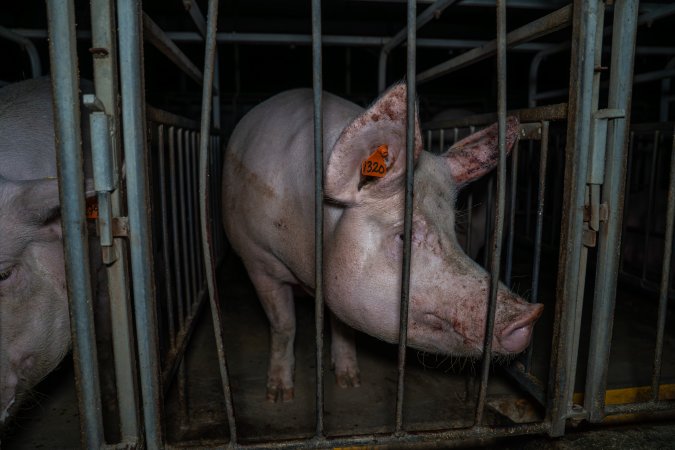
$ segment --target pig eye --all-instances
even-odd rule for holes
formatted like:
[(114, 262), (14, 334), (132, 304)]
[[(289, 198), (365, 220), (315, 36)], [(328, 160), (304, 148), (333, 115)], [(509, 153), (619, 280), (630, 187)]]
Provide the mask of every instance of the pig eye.
[(403, 241), (404, 239), (404, 234), (402, 233), (398, 235), (399, 240)]
[(6, 270), (2, 271), (0, 271), (0, 282), (7, 280), (12, 274), (12, 268), (7, 268)]

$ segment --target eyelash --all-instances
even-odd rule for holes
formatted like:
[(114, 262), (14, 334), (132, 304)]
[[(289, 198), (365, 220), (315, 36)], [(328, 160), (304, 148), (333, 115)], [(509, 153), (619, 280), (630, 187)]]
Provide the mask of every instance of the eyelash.
[(0, 282), (7, 280), (12, 274), (12, 268), (8, 269), (4, 272), (0, 272)]

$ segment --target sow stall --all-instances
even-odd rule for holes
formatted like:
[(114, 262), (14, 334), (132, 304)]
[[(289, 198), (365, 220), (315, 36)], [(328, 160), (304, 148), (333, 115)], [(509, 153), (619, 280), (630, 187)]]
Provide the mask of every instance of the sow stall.
[[(675, 215), (675, 136), (671, 113), (674, 41), (662, 42), (657, 24), (672, 25), (675, 8), (667, 2), (577, 0), (573, 2), (505, 1), (367, 2), (287, 2), (295, 17), (266, 29), (279, 6), (263, 1), (255, 13), (267, 20), (249, 19), (247, 7), (233, 2), (183, 0), (170, 6), (157, 2), (91, 0), (90, 6), (65, 0), (46, 2), (48, 22), (1, 23), (1, 38), (24, 72), (2, 72), (8, 82), (39, 75), (49, 66), (55, 95), (64, 232), (73, 335), (74, 379), (60, 388), (77, 392), (78, 421), (65, 425), (54, 418), (15, 420), (34, 437), (14, 431), (1, 441), (9, 448), (26, 446), (42, 433), (42, 442), (65, 446), (78, 445), (76, 436), (46, 436), (50, 427), (80, 427), (79, 444), (84, 448), (249, 447), (254, 448), (435, 445), (531, 434), (561, 436), (568, 425), (673, 416), (675, 408), (673, 328), (668, 328), (673, 222)], [(220, 191), (224, 148), (233, 124), (265, 97), (289, 87), (313, 84), (315, 136), (322, 134), (322, 89), (335, 90), (363, 105), (401, 78), (408, 88), (408, 136), (412, 136), (414, 104), (419, 102), (427, 151), (440, 152), (465, 135), (497, 121), (501, 153), (497, 172), (461, 193), (457, 210), (464, 221), (459, 243), (492, 273), (486, 334), (493, 330), (497, 283), (501, 280), (532, 302), (544, 303), (546, 312), (534, 330), (534, 343), (512, 361), (469, 360), (425, 354), (406, 348), (411, 238), (413, 171), (407, 170), (400, 342), (396, 347), (361, 334), (357, 339), (363, 375), (363, 386), (346, 391), (334, 386), (326, 346), (322, 270), (318, 270), (313, 300), (297, 291), (296, 400), (274, 405), (264, 400), (268, 327), (242, 266), (228, 249), (221, 222)], [(95, 223), (110, 286), (115, 388), (99, 383), (89, 268), (81, 263), (87, 251), (79, 102), (80, 75), (92, 78), (96, 90), (85, 98), (90, 122), (98, 208)], [(315, 139), (316, 224), (323, 222), (322, 139)], [(457, 38), (443, 21), (453, 15), (480, 23), (480, 32)], [(510, 114), (520, 119), (520, 139), (510, 157), (505, 154), (505, 122)], [(485, 93), (467, 86), (467, 96), (454, 95), (460, 83), (488, 70)], [(382, 34), (350, 34), (343, 8)], [(473, 113), (452, 119), (433, 119), (443, 108), (470, 108)], [(322, 266), (323, 236), (319, 226), (314, 236), (317, 268)], [(297, 63), (271, 67), (277, 52)], [(383, 15), (398, 28), (378, 24)], [(407, 158), (412, 161), (413, 142), (409, 139)]]

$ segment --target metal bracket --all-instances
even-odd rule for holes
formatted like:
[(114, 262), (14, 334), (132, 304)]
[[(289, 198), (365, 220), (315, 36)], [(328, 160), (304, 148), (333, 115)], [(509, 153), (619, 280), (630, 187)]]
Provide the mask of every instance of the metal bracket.
[[(602, 109), (595, 112), (593, 116), (593, 122), (590, 153), (590, 166), (588, 174), (589, 193), (586, 207), (590, 213), (587, 221), (589, 225), (589, 231), (596, 232), (599, 230), (601, 221), (606, 221), (608, 216), (608, 206), (606, 202), (602, 204), (600, 202), (600, 187), (604, 183), (605, 171), (605, 157), (607, 150), (607, 137), (608, 121), (611, 120), (625, 117), (625, 109)], [(587, 240), (594, 243), (596, 238)]]

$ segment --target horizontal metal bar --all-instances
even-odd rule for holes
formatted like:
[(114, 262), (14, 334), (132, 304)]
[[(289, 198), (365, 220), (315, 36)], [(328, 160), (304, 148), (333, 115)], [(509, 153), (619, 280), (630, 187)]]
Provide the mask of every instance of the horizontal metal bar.
[(634, 84), (644, 83), (647, 82), (660, 80), (666, 78), (675, 77), (675, 68), (668, 68), (670, 69), (665, 69), (649, 72), (634, 75)]
[[(433, 19), (438, 17), (443, 11), (445, 9), (458, 0), (437, 0), (427, 8), (416, 18), (415, 25), (417, 30), (418, 30)], [(382, 47), (382, 51), (388, 53), (399, 44), (406, 40), (408, 30), (407, 26), (390, 38), (386, 44)]]
[(634, 403), (615, 405), (609, 405), (605, 406), (605, 415), (632, 414), (650, 412), (671, 411), (675, 411), (675, 400), (661, 400), (663, 401)]
[(193, 130), (199, 130), (200, 126), (199, 122), (156, 108), (146, 105), (146, 116), (149, 121), (174, 127)]
[[(532, 40), (561, 29), (567, 26), (571, 23), (571, 16), (572, 6), (568, 5), (552, 13), (534, 21), (507, 34), (506, 39), (506, 43), (509, 48), (518, 44)], [(497, 41), (493, 40), (480, 47), (476, 48), (429, 69), (417, 75), (419, 83), (427, 82), (497, 54)]]
[(197, 84), (201, 85), (203, 77), (202, 73), (192, 62), (176, 45), (158, 25), (145, 13), (143, 13), (143, 25), (144, 37), (180, 69), (196, 82)]
[[(271, 448), (275, 449), (296, 448), (329, 448), (371, 446), (390, 446), (394, 448), (405, 444), (424, 443), (432, 443), (437, 444), (452, 441), (482, 440), (510, 436), (532, 434), (543, 434), (548, 432), (549, 426), (548, 422), (537, 423), (519, 424), (506, 427), (490, 427), (478, 426), (469, 428), (455, 429), (442, 431), (402, 432), (398, 434), (374, 434), (329, 438), (298, 439), (278, 441), (258, 441), (244, 444), (238, 443), (227, 448), (245, 449), (250, 448)], [(214, 442), (210, 445), (204, 442), (199, 442), (192, 446), (181, 443), (181, 447), (165, 447), (179, 449), (214, 447), (222, 446), (222, 442)]]
[[(560, 104), (549, 105), (531, 108), (512, 110), (507, 113), (510, 116), (516, 116), (523, 123), (545, 121), (567, 120), (567, 103), (558, 103)], [(461, 118), (433, 121), (427, 123), (422, 126), (424, 130), (446, 129), (450, 128), (476, 126), (490, 124), (496, 121), (497, 117), (496, 113), (488, 113), (486, 114), (474, 115)]]

